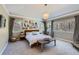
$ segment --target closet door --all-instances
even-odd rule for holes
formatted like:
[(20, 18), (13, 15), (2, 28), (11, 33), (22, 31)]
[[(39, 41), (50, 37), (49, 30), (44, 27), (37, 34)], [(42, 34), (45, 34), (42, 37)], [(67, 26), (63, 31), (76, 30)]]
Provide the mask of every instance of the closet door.
[(11, 39), (13, 28), (15, 18), (10, 17), (9, 24), (9, 42)]

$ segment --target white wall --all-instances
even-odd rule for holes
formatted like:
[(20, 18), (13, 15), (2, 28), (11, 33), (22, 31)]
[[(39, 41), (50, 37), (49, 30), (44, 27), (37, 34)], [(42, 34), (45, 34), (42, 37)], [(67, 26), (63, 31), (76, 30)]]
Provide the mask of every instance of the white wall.
[(8, 15), (4, 7), (2, 6), (4, 5), (0, 5), (0, 14), (4, 16), (6, 19), (6, 27), (4, 28), (0, 28), (0, 55), (2, 51), (3, 50), (5, 45), (7, 44), (8, 40), (8, 35), (9, 37), (8, 31), (9, 33), (8, 28), (8, 22), (9, 20)]

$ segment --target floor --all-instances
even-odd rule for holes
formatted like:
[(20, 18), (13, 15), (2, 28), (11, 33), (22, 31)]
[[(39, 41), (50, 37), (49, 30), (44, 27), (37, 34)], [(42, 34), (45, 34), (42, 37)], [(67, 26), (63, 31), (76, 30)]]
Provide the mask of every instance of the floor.
[(26, 41), (18, 41), (13, 43), (9, 43), (7, 47), (3, 53), (3, 55), (79, 55), (79, 51), (74, 48), (70, 43), (59, 40), (57, 40), (57, 45), (55, 46), (53, 46), (53, 42), (49, 43), (51, 44), (46, 45), (44, 51), (42, 52), (39, 51), (41, 50), (34, 48), (30, 48), (27, 43)]

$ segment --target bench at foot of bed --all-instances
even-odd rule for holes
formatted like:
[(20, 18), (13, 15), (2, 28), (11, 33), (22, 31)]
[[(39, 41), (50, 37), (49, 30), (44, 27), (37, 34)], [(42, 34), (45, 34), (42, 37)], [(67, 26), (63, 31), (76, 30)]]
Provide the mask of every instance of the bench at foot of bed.
[[(52, 41), (42, 41), (40, 40), (38, 41), (30, 46), (32, 47), (30, 48), (36, 47), (40, 47), (40, 51), (43, 52), (44, 48), (45, 45), (50, 43)], [(51, 40), (54, 42), (54, 46), (56, 46), (56, 40)]]
[(41, 43), (37, 42), (33, 44), (32, 43), (31, 48), (36, 47), (40, 47)]

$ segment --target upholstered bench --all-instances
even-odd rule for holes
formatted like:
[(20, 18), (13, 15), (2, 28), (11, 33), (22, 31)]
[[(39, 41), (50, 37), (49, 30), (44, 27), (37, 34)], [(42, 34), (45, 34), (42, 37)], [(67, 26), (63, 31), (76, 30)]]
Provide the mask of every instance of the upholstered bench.
[(50, 40), (44, 39), (46, 40), (41, 40), (37, 41), (42, 45), (40, 45), (41, 49), (42, 52), (44, 49), (45, 44), (48, 44), (53, 41), (54, 42), (54, 46), (56, 46), (56, 40), (54, 39), (55, 40)]

